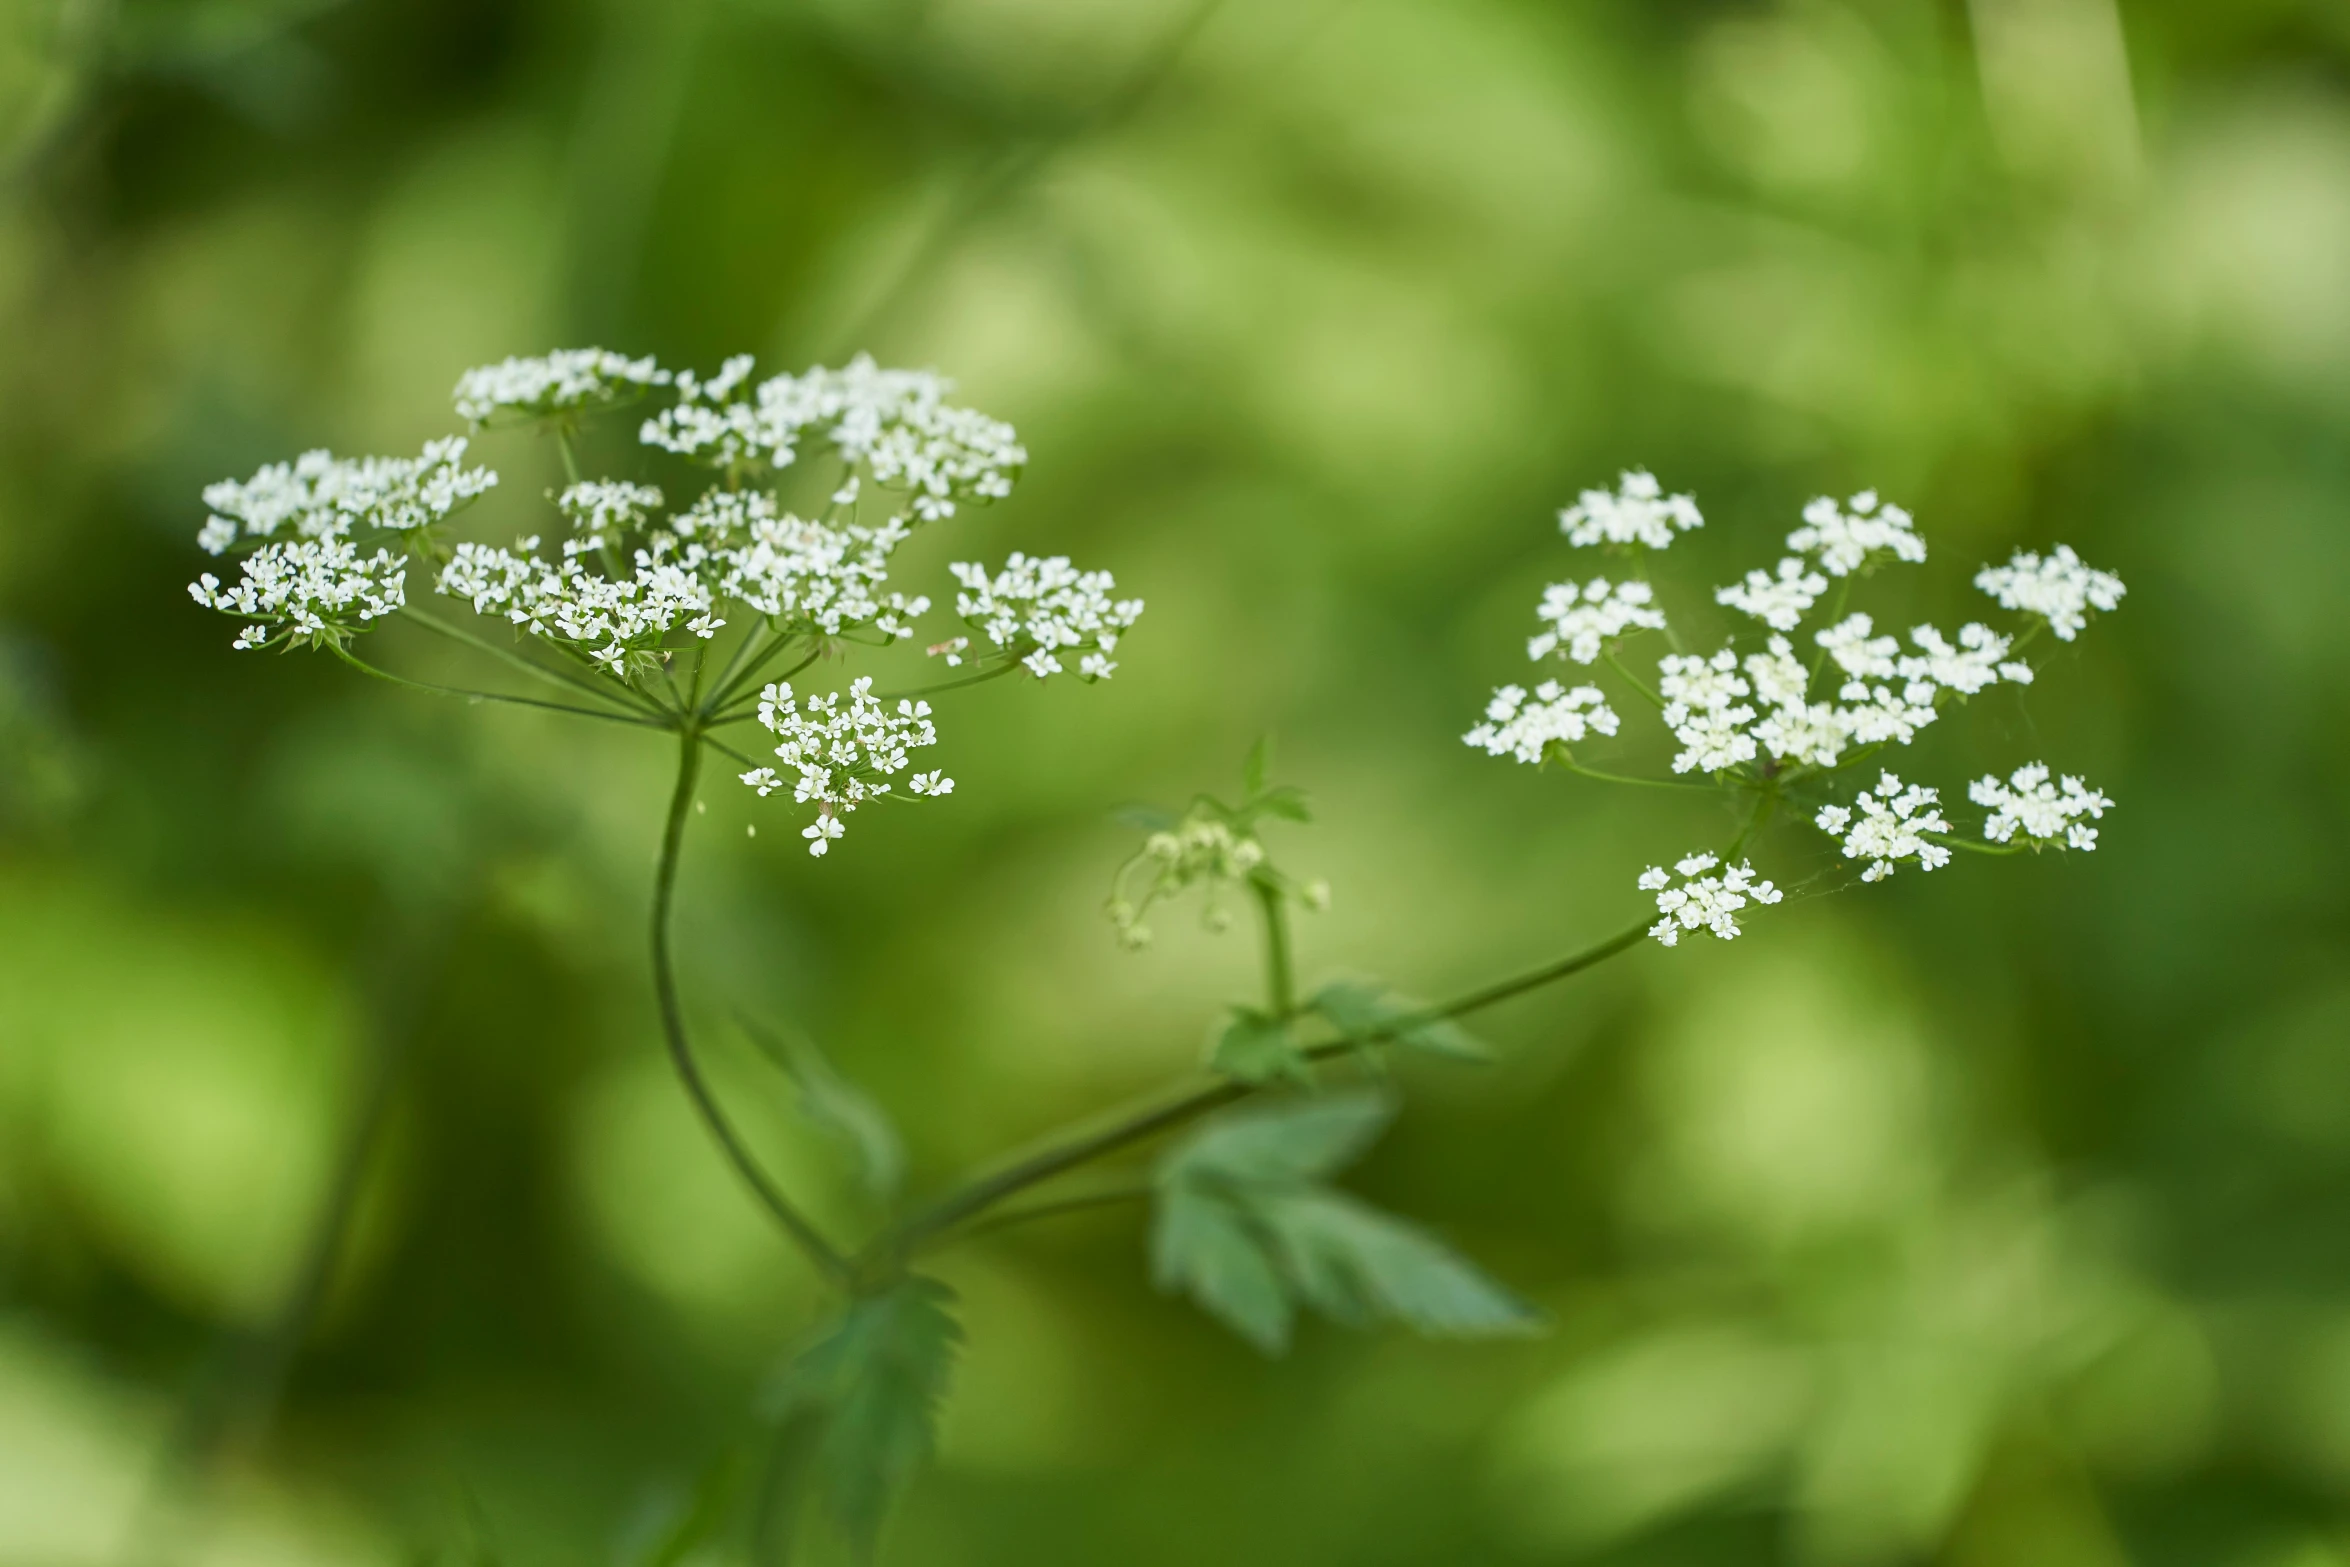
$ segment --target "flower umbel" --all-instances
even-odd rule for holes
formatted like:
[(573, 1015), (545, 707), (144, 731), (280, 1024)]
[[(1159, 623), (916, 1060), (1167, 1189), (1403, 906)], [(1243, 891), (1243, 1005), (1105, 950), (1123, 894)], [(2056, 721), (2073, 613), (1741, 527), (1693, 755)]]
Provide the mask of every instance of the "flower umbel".
[(1891, 875), (1897, 863), (1909, 860), (1928, 872), (1947, 864), (1952, 852), (1924, 835), (1950, 833), (1950, 823), (1940, 814), (1938, 790), (1923, 786), (1904, 786), (1898, 776), (1883, 772), (1875, 791), (1859, 793), (1852, 808), (1834, 805), (1823, 807), (1814, 820), (1823, 831), (1842, 836), (1841, 851), (1847, 859), (1868, 862), (1861, 880), (1874, 883)]
[(1486, 708), (1485, 721), (1463, 736), (1464, 743), (1484, 749), (1489, 755), (1510, 755), (1522, 763), (1540, 763), (1552, 745), (1568, 746), (1582, 741), (1588, 733), (1616, 734), (1619, 720), (1596, 686), (1584, 685), (1569, 690), (1553, 680), (1539, 685), (1530, 699), (1525, 689), (1514, 684), (1499, 688)]
[[(785, 765), (783, 769), (761, 766), (740, 776), (763, 797), (788, 785), (796, 802), (819, 804), (818, 820), (803, 831), (811, 855), (823, 856), (845, 830), (839, 819), (868, 801), (893, 792), (892, 778), (909, 768), (911, 752), (937, 743), (928, 702), (901, 699), (892, 711), (871, 694), (870, 677), (852, 682), (844, 708), (840, 692), (796, 699), (788, 683), (768, 685), (761, 693), (757, 720), (781, 739), (774, 753)], [(942, 796), (952, 791), (953, 781), (933, 771), (908, 780), (908, 794)]]
[(1702, 517), (1691, 495), (1665, 496), (1658, 481), (1645, 470), (1631, 470), (1621, 474), (1618, 491), (1585, 490), (1574, 505), (1560, 513), (1560, 527), (1571, 545), (1581, 547), (1596, 545), (1641, 546), (1655, 551), (1667, 548), (1677, 533), (1702, 527)]
[[(1065, 556), (1041, 559), (1014, 552), (1003, 570), (992, 576), (978, 563), (956, 563), (949, 568), (962, 589), (956, 600), (956, 613), (977, 633), (1040, 679), (1064, 671), (1063, 652), (1077, 655), (1077, 677), (1088, 682), (1108, 678), (1117, 666), (1107, 657), (1144, 611), (1141, 599), (1114, 600), (1115, 579), (1106, 571), (1078, 572)], [(936, 649), (951, 667), (962, 664), (970, 639), (961, 637)]]
[(1655, 893), (1656, 908), (1662, 916), (1648, 934), (1662, 946), (1676, 946), (1683, 932), (1701, 929), (1722, 940), (1735, 939), (1742, 931), (1734, 916), (1751, 903), (1766, 905), (1779, 903), (1784, 895), (1771, 881), (1759, 879), (1748, 862), (1714, 875), (1721, 862), (1716, 855), (1701, 852), (1679, 860), (1670, 874), (1662, 867), (1649, 867), (1636, 883), (1641, 890)]
[(2114, 611), (2126, 590), (2118, 576), (2088, 567), (2070, 546), (2060, 544), (2046, 557), (2020, 550), (2005, 567), (1988, 567), (1976, 574), (1975, 584), (2005, 608), (2042, 617), (2060, 640), (2071, 641), (2085, 627), (2090, 611)]
[(1529, 640), (1528, 657), (1538, 661), (1555, 651), (1563, 658), (1582, 665), (1595, 664), (1605, 649), (1631, 631), (1641, 629), (1664, 630), (1666, 623), (1662, 613), (1653, 607), (1654, 592), (1648, 583), (1634, 580), (1611, 584), (1606, 578), (1597, 578), (1582, 586), (1572, 582), (1547, 586), (1536, 616), (1552, 628)]
[(2084, 818), (2099, 819), (2115, 802), (2071, 775), (2051, 784), (2051, 771), (2044, 763), (2033, 763), (2016, 770), (2005, 785), (1989, 774), (1969, 785), (1969, 799), (1992, 812), (1982, 827), (1986, 840), (2006, 844), (2020, 835), (2034, 847), (2058, 844), (2087, 852), (2096, 848), (2098, 830), (2085, 824)]

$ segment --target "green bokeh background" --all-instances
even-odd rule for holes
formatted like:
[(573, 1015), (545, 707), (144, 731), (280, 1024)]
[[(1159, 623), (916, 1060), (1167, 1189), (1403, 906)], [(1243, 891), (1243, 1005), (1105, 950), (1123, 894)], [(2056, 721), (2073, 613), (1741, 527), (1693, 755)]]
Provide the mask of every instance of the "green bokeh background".
[[(1942, 726), (1904, 768), (1946, 786), (2044, 754), (2120, 799), (2096, 855), (1979, 862), (1763, 913), (1740, 943), (1647, 951), (1482, 1019), (1502, 1065), (1404, 1071), (1411, 1109), (1359, 1174), (1362, 1191), (1435, 1227), (1554, 1315), (1544, 1339), (1466, 1349), (1316, 1326), (1273, 1364), (1147, 1286), (1139, 1215), (1106, 1212), (1008, 1233), (948, 1257), (972, 1333), (944, 1441), (889, 1542), (900, 1564), (1900, 1563), (2314, 1567), (2350, 1561), (2350, 746), (2350, 12), (2318, 0), (640, 0), (10, 0), (0, 35), (0, 1563), (124, 1561), (131, 1530), (180, 1560), (234, 1563), (623, 1562), (748, 1420), (756, 1385), (820, 1300), (697, 1132), (660, 1059), (639, 937), (669, 760), (661, 741), (369, 686), (322, 658), (247, 656), (187, 597), (201, 484), (313, 446), (397, 452), (448, 428), (446, 391), (465, 365), (587, 340), (704, 368), (747, 348), (771, 371), (871, 351), (946, 371), (1032, 450), (1017, 496), (924, 535), (911, 574), (1020, 546), (1107, 567), (1152, 607), (1105, 687), (990, 685), (944, 707), (950, 802), (863, 818), (836, 855), (810, 862), (785, 811), (714, 781), (682, 883), (687, 977), (725, 1084), (770, 1155), (843, 1230), (865, 1221), (855, 1187), (722, 1019), (747, 1005), (805, 1027), (906, 1126), (917, 1186), (1193, 1063), (1216, 1003), (1251, 986), (1249, 943), (1167, 918), (1150, 954), (1117, 953), (1098, 907), (1131, 836), (1112, 808), (1229, 784), (1261, 730), (1323, 816), (1275, 847), (1337, 892), (1301, 957), (1441, 995), (1620, 928), (1639, 867), (1718, 836), (1715, 812), (1484, 760), (1457, 742), (1490, 685), (1517, 676), (1539, 586), (1575, 570), (1551, 519), (1576, 490), (1645, 463), (1710, 519), (1668, 562), (1700, 586), (1770, 558), (1805, 497), (1873, 485), (1917, 511), (1936, 556), (1892, 601), (1956, 621), (1977, 563), (2063, 539), (2131, 590), (2032, 690)], [(379, 1137), (299, 1354), (268, 1349), (347, 1139), (390, 1063)], [(483, 527), (503, 534), (556, 470), (543, 443), (502, 435), (477, 447), (507, 474)], [(444, 649), (391, 631), (379, 659), (446, 677)], [(1757, 860), (1800, 880), (1821, 846), (1790, 833)]]

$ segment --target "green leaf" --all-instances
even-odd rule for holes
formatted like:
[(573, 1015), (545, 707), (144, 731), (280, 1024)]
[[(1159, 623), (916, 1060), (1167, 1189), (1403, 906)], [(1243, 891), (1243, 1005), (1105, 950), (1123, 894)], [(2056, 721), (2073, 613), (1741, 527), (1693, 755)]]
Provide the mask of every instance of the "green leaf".
[(1153, 1274), (1160, 1289), (1182, 1292), (1268, 1355), (1283, 1352), (1300, 1305), (1355, 1327), (1389, 1319), (1438, 1337), (1524, 1335), (1541, 1325), (1537, 1313), (1425, 1232), (1322, 1183), (1321, 1178), (1356, 1158), (1390, 1120), (1392, 1105), (1376, 1093), (1338, 1094), (1230, 1114), (1195, 1133), (1161, 1162), (1153, 1243)]
[(798, 1089), (797, 1106), (803, 1117), (851, 1153), (861, 1182), (872, 1197), (884, 1202), (896, 1195), (905, 1171), (904, 1144), (890, 1116), (876, 1101), (838, 1073), (815, 1041), (795, 1030), (766, 1028), (746, 1016), (738, 1018), (745, 1032), (767, 1058), (784, 1071)]
[(1205, 1181), (1230, 1186), (1298, 1184), (1333, 1173), (1359, 1158), (1393, 1117), (1393, 1102), (1383, 1094), (1356, 1090), (1233, 1111), (1208, 1123), (1170, 1151), (1159, 1171), (1162, 1182)]
[(1287, 1347), (1294, 1312), (1288, 1291), (1260, 1238), (1251, 1233), (1242, 1212), (1229, 1199), (1190, 1184), (1177, 1184), (1162, 1191), (1152, 1239), (1154, 1280), (1161, 1290), (1181, 1291), (1267, 1355), (1278, 1355)]
[(1251, 1211), (1272, 1235), (1281, 1263), (1301, 1298), (1336, 1320), (1360, 1326), (1379, 1319), (1395, 1320), (1433, 1337), (1520, 1336), (1540, 1330), (1540, 1315), (1425, 1232), (1336, 1190), (1308, 1189), (1259, 1197)]
[(1343, 1034), (1357, 1037), (1388, 1031), (1383, 1036), (1409, 1048), (1452, 1059), (1488, 1063), (1492, 1058), (1492, 1050), (1449, 1019), (1418, 1019), (1419, 1005), (1374, 981), (1340, 980), (1323, 987), (1308, 1004)]
[(788, 1429), (796, 1420), (812, 1421), (815, 1432), (806, 1465), (816, 1493), (860, 1560), (871, 1561), (888, 1509), (933, 1449), (936, 1421), (963, 1333), (951, 1314), (954, 1291), (936, 1280), (916, 1277), (854, 1302), (835, 1326), (786, 1367), (772, 1400), (777, 1422)]
[(1249, 753), (1244, 768), (1244, 794), (1251, 802), (1264, 793), (1270, 781), (1273, 753), (1273, 736), (1269, 732), (1259, 738)]
[(1310, 1085), (1310, 1067), (1295, 1041), (1288, 1023), (1251, 1009), (1236, 1009), (1232, 1019), (1219, 1035), (1209, 1057), (1211, 1068), (1248, 1084), (1262, 1084), (1280, 1079)]
[(1304, 790), (1295, 786), (1283, 786), (1264, 793), (1251, 800), (1250, 815), (1271, 815), (1298, 822), (1310, 822), (1312, 818), (1308, 794)]

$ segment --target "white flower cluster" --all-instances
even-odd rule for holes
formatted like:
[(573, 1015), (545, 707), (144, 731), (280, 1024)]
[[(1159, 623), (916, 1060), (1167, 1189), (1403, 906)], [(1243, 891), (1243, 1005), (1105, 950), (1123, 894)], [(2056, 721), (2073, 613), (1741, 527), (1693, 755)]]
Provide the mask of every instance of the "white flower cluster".
[(396, 612), (405, 603), (405, 560), (383, 549), (364, 559), (346, 538), (322, 537), (272, 542), (243, 561), (241, 581), (226, 589), (212, 573), (203, 573), (188, 589), (198, 604), (249, 620), (232, 644), (242, 650), (268, 646), (280, 633), (311, 638), (314, 644), (339, 640), (363, 622)]
[[(1141, 600), (1113, 600), (1114, 579), (1108, 571), (1078, 572), (1066, 557), (1037, 558), (1014, 552), (1002, 571), (992, 576), (978, 563), (954, 563), (949, 569), (962, 589), (956, 600), (956, 613), (998, 649), (1019, 653), (1021, 662), (1040, 679), (1065, 671), (1060, 653), (1078, 652), (1078, 677), (1088, 682), (1109, 678), (1117, 666), (1109, 658), (1122, 634), (1136, 623), (1145, 606)], [(959, 636), (929, 650), (953, 666), (962, 664), (971, 639)]]
[(1793, 631), (1828, 587), (1827, 578), (1808, 568), (1803, 560), (1793, 557), (1780, 560), (1776, 577), (1760, 569), (1750, 571), (1742, 584), (1716, 589), (1715, 601), (1763, 622), (1777, 632)]
[(2099, 818), (2115, 803), (2074, 776), (2063, 776), (2060, 785), (2052, 784), (2050, 768), (2039, 762), (2015, 770), (2006, 786), (1988, 774), (1969, 786), (1969, 799), (1993, 812), (1984, 825), (1984, 838), (1999, 843), (2009, 843), (2019, 832), (2033, 845), (2064, 843), (2067, 847), (2087, 851), (2095, 849), (2099, 831), (2085, 824), (2083, 818)]
[(324, 449), (305, 453), (293, 463), (267, 465), (246, 481), (220, 481), (204, 488), (203, 500), (212, 513), (198, 535), (198, 544), (213, 556), (223, 554), (242, 538), (270, 538), (288, 526), (303, 539), (344, 538), (358, 525), (403, 533), (444, 520), (452, 511), (495, 486), (498, 476), (488, 469), (460, 467), (468, 442), (453, 436), (428, 443), (419, 458), (338, 459)]
[[(870, 677), (852, 682), (844, 709), (840, 692), (795, 699), (789, 684), (771, 684), (762, 690), (757, 720), (781, 739), (774, 753), (796, 777), (788, 782), (797, 803), (818, 802), (820, 816), (802, 832), (811, 855), (822, 856), (845, 831), (842, 818), (864, 802), (893, 792), (892, 778), (909, 768), (911, 752), (937, 743), (928, 702), (900, 699), (893, 712), (872, 695)], [(941, 771), (916, 774), (906, 782), (909, 794), (944, 796), (955, 786)], [(762, 766), (740, 776), (763, 797), (787, 785), (776, 768)]]
[(2072, 640), (2086, 625), (2089, 610), (2114, 611), (2126, 590), (2118, 576), (2088, 567), (2070, 546), (2058, 545), (2047, 557), (2020, 550), (2006, 567), (1985, 568), (1974, 578), (1975, 585), (2009, 610), (2041, 616), (2060, 640)]
[(1781, 902), (1783, 894), (1771, 881), (1758, 879), (1750, 863), (1712, 874), (1721, 863), (1716, 855), (1701, 852), (1678, 861), (1674, 869), (1682, 880), (1675, 886), (1673, 875), (1660, 867), (1649, 867), (1638, 880), (1639, 889), (1656, 893), (1656, 907), (1662, 917), (1647, 933), (1662, 946), (1675, 946), (1683, 932), (1703, 929), (1722, 941), (1736, 938), (1741, 932), (1734, 915), (1750, 903), (1769, 905)]
[(837, 526), (782, 513), (764, 494), (712, 491), (679, 524), (681, 532), (698, 526), (715, 541), (710, 556), (720, 570), (719, 589), (782, 626), (834, 636), (870, 625), (892, 639), (910, 634), (910, 620), (929, 609), (928, 597), (881, 591), (894, 550), (911, 535), (902, 521), (894, 518), (875, 528), (857, 523)]
[(1496, 756), (1508, 755), (1523, 763), (1540, 763), (1552, 744), (1571, 745), (1580, 742), (1592, 730), (1609, 736), (1617, 732), (1619, 720), (1596, 687), (1585, 685), (1567, 689), (1553, 680), (1537, 686), (1530, 701), (1526, 689), (1513, 684), (1498, 688), (1485, 711), (1485, 721), (1463, 736), (1464, 742)]
[(454, 412), (478, 427), (505, 413), (525, 420), (609, 408), (673, 379), (650, 357), (635, 359), (599, 348), (558, 350), (543, 357), (510, 357), (497, 364), (469, 369), (460, 378), (453, 392)]
[(643, 424), (642, 441), (722, 469), (760, 462), (780, 469), (796, 461), (802, 436), (811, 429), (821, 431), (844, 462), (862, 462), (877, 483), (911, 493), (914, 515), (929, 521), (952, 515), (959, 500), (986, 501), (1005, 497), (1027, 458), (1011, 426), (944, 401), (951, 384), (931, 371), (883, 370), (862, 354), (841, 370), (814, 368), (800, 376), (780, 375), (744, 392), (754, 361), (738, 355), (706, 382), (685, 371), (675, 376), (679, 402)]
[(1576, 504), (1560, 513), (1560, 527), (1572, 546), (1612, 545), (1621, 546), (1639, 545), (1659, 551), (1669, 546), (1677, 531), (1686, 532), (1703, 526), (1703, 518), (1690, 495), (1665, 496), (1658, 481), (1643, 469), (1622, 473), (1617, 491), (1587, 490), (1581, 493)]
[(1830, 497), (1816, 498), (1805, 506), (1803, 525), (1787, 537), (1787, 548), (1813, 556), (1821, 568), (1834, 577), (1844, 577), (1861, 568), (1872, 556), (1889, 554), (1896, 559), (1917, 565), (1926, 559), (1925, 544), (1915, 531), (1912, 515), (1898, 506), (1883, 505), (1873, 489), (1851, 497), (1848, 512)]
[(1611, 584), (1606, 578), (1597, 578), (1586, 584), (1566, 583), (1547, 586), (1536, 616), (1552, 628), (1529, 639), (1528, 658), (1538, 661), (1554, 651), (1573, 662), (1587, 666), (1598, 661), (1606, 645), (1635, 629), (1663, 630), (1667, 622), (1655, 607), (1653, 590), (1648, 583), (1637, 580)]
[(1832, 804), (1821, 809), (1815, 819), (1818, 827), (1832, 835), (1842, 835), (1842, 853), (1849, 859), (1868, 862), (1861, 879), (1871, 883), (1887, 878), (1901, 860), (1914, 861), (1923, 871), (1931, 871), (1948, 863), (1951, 850), (1926, 838), (1925, 834), (1949, 834), (1951, 825), (1940, 813), (1938, 790), (1924, 786), (1906, 786), (1890, 772), (1882, 774), (1875, 792), (1861, 792), (1850, 809)]
[(572, 484), (557, 497), (557, 508), (572, 526), (574, 534), (563, 542), (563, 553), (568, 556), (616, 548), (628, 534), (640, 528), (664, 503), (663, 493), (655, 487), (620, 481), (586, 481)]

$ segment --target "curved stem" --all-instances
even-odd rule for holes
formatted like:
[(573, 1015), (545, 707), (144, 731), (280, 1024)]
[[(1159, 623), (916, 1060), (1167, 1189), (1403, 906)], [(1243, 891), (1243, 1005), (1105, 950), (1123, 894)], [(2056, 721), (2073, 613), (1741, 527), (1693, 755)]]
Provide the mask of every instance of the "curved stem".
[(667, 727), (651, 719), (614, 709), (599, 709), (508, 694), (448, 686), (402, 677), (366, 662), (339, 645), (329, 644), (329, 650), (342, 661), (360, 672), (396, 685), (432, 694), (455, 696), (471, 700), (487, 700), (571, 714), (642, 727)]
[(1926, 840), (1948, 848), (1997, 857), (2004, 857), (2028, 852), (2035, 846), (2028, 841), (1999, 844), (1975, 841), (1952, 835), (1927, 832), (1919, 835)]
[(408, 605), (400, 611), (402, 616), (439, 634), (497, 658), (540, 679), (572, 687), (606, 699), (616, 697), (650, 716), (659, 716), (659, 708), (622, 684), (599, 681), (542, 664)]
[(1602, 654), (1610, 667), (1648, 701), (1661, 711), (1667, 704), (1659, 693), (1633, 675), (1623, 664), (1611, 648)]
[[(707, 720), (709, 725), (720, 726), (741, 722), (755, 715), (757, 708), (756, 700), (745, 698), (740, 705), (713, 713)], [(769, 684), (789, 680), (818, 660), (823, 655), (820, 645), (789, 668), (775, 675)], [(783, 638), (763, 653), (755, 664), (736, 677), (734, 684), (740, 686), (757, 677), (759, 667), (791, 639)]]
[[(1101, 1127), (1059, 1137), (1032, 1155), (971, 1180), (879, 1237), (861, 1260), (869, 1262), (902, 1257), (959, 1227), (1008, 1197), (1075, 1168), (1252, 1096), (1259, 1089), (1236, 1081), (1222, 1080), (1188, 1089), (1133, 1110)], [(1324, 1060), (1392, 1039), (1415, 1027), (1467, 1014), (1574, 975), (1645, 941), (1650, 923), (1645, 920), (1606, 941), (1543, 966), (1369, 1030), (1318, 1043), (1302, 1052), (1310, 1060)]]
[(929, 686), (877, 694), (877, 700), (920, 699), (935, 694), (979, 684), (1027, 668), (1017, 659), (1009, 659), (1004, 663), (979, 673)]
[(789, 1236), (833, 1280), (846, 1283), (852, 1275), (849, 1262), (766, 1175), (725, 1116), (699, 1066), (687, 1037), (671, 951), (670, 919), (683, 836), (699, 777), (702, 736), (689, 726), (681, 729), (678, 775), (665, 826), (651, 915), (651, 943), (656, 993), (664, 1035), (672, 1061), (697, 1112), (736, 1170)]
[(1675, 780), (1649, 779), (1609, 773), (1583, 766), (1562, 750), (1558, 754), (1562, 764), (1569, 772), (1597, 781), (1673, 790), (1716, 793), (1718, 786)]
[(987, 1216), (962, 1227), (951, 1238), (964, 1239), (1012, 1227), (1033, 1220), (1055, 1217), (1148, 1199), (1155, 1189), (1149, 1182), (1130, 1185), (1040, 1202)]

